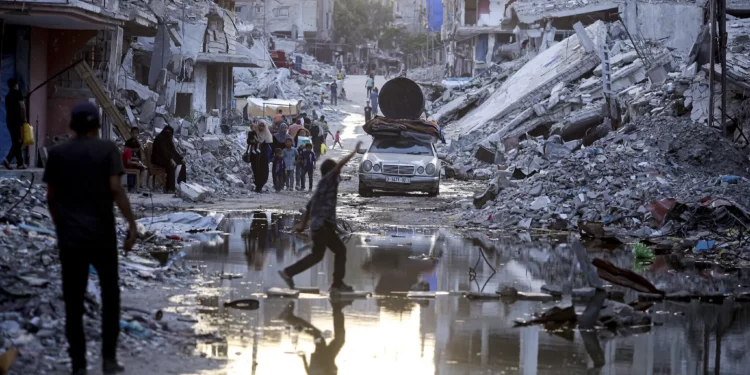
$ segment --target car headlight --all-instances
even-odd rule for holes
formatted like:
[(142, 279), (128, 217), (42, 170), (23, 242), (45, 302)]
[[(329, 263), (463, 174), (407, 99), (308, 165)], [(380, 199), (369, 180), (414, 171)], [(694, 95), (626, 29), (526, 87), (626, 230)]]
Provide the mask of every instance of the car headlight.
[(369, 172), (372, 168), (373, 166), (371, 161), (367, 160), (363, 162), (363, 170), (367, 172)]
[(380, 172), (381, 168), (380, 164), (376, 164), (373, 166), (373, 170), (376, 172)]
[(434, 164), (430, 163), (426, 166), (426, 172), (428, 175), (432, 175), (436, 172), (436, 168)]
[(417, 173), (420, 174), (424, 174), (425, 170), (425, 168), (421, 166), (417, 168)]

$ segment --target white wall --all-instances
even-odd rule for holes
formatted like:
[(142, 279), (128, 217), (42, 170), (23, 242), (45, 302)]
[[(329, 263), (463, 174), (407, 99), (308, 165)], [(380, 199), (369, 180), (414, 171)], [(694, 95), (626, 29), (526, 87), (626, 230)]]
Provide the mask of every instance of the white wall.
[(646, 40), (661, 40), (669, 47), (675, 48), (680, 55), (687, 55), (701, 30), (703, 14), (703, 10), (699, 6), (664, 3), (654, 4), (642, 2), (637, 2), (637, 18), (638, 30)]
[(490, 0), (490, 14), (481, 14), (479, 20), (479, 26), (499, 26), (501, 22), (505, 17), (504, 16), (505, 7), (508, 1), (509, 0)]

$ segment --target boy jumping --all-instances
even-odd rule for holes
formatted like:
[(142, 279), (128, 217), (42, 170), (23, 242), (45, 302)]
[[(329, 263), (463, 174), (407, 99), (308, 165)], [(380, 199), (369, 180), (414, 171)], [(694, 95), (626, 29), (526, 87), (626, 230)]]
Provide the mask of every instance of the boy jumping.
[(301, 222), (293, 229), (298, 232), (304, 231), (309, 221), (313, 241), (312, 252), (294, 264), (278, 272), (289, 288), (295, 289), (293, 277), (320, 262), (323, 258), (326, 248), (330, 249), (335, 255), (333, 281), (330, 291), (331, 293), (350, 292), (354, 289), (343, 282), (345, 274), (346, 254), (346, 247), (336, 233), (336, 211), (338, 187), (340, 180), (340, 173), (343, 168), (358, 152), (362, 143), (360, 141), (356, 146), (354, 151), (337, 163), (329, 158), (321, 164), (321, 173), (322, 177), (313, 196), (307, 205)]

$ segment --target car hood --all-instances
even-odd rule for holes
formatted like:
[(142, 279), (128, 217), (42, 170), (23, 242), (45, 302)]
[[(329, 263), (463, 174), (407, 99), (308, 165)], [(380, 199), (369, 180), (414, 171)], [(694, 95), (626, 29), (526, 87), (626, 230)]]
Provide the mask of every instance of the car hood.
[(364, 160), (369, 160), (374, 163), (393, 164), (426, 164), (430, 162), (435, 162), (435, 156), (423, 155), (394, 154), (394, 153), (367, 153), (363, 159)]

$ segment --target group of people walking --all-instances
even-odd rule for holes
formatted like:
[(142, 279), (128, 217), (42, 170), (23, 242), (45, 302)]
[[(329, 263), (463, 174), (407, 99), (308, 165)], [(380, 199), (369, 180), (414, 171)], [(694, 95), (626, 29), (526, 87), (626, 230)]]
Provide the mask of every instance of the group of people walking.
[[(334, 139), (334, 148), (337, 144), (341, 147), (339, 131), (333, 134), (329, 128), (324, 116), (318, 117), (314, 110), (310, 119), (305, 112), (293, 120), (288, 120), (281, 109), (273, 119), (273, 125), (269, 125), (263, 120), (252, 120), (251, 129), (248, 133), (246, 154), (252, 169), (256, 192), (261, 193), (271, 174), (274, 189), (277, 193), (283, 190), (294, 191), (312, 190), (313, 184), (313, 172), (318, 161), (326, 150), (325, 142), (330, 134)], [(292, 122), (293, 126), (288, 125), (287, 121)]]

